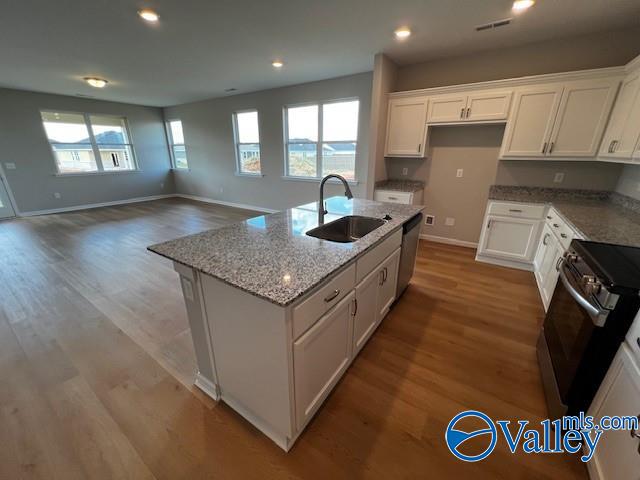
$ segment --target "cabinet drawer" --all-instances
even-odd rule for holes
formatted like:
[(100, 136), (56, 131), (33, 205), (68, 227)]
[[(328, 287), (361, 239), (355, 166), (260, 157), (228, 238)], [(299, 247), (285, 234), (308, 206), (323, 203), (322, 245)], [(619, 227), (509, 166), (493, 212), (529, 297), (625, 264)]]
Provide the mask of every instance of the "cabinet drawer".
[(296, 339), (310, 327), (325, 313), (349, 293), (355, 286), (355, 282), (356, 264), (351, 264), (348, 268), (326, 282), (316, 291), (298, 305), (293, 308), (293, 338)]
[(568, 248), (572, 240), (576, 235), (574, 231), (562, 217), (558, 213), (554, 208), (550, 208), (546, 215), (545, 220), (550, 229), (556, 236), (565, 250)]
[(488, 214), (493, 215), (526, 218), (539, 219), (543, 218), (545, 207), (544, 205), (535, 205), (515, 203), (491, 202), (488, 210)]
[(388, 191), (382, 190), (376, 190), (374, 194), (374, 201), (393, 203), (406, 204), (411, 204), (413, 195), (411, 192)]
[(377, 267), (402, 244), (402, 229), (398, 229), (378, 245), (365, 254), (357, 261), (356, 268), (356, 283), (358, 283), (368, 275), (373, 269)]

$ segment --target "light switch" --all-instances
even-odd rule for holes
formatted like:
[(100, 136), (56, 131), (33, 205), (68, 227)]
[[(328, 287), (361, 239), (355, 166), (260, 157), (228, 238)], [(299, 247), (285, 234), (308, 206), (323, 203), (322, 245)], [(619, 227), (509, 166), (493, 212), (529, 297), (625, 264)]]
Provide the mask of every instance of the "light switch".
[(445, 220), (445, 225), (448, 226), (454, 226), (455, 224), (455, 218), (449, 217), (448, 216)]
[(402, 170), (402, 175), (404, 176), (408, 175), (408, 168), (406, 167), (405, 166)]
[(6, 162), (5, 164), (5, 168), (8, 170), (15, 170), (16, 168), (16, 164), (12, 162)]
[(562, 183), (564, 179), (564, 173), (560, 172), (559, 172), (555, 174), (554, 179), (554, 183)]
[(463, 176), (463, 169), (457, 169), (456, 176), (458, 178), (462, 178)]

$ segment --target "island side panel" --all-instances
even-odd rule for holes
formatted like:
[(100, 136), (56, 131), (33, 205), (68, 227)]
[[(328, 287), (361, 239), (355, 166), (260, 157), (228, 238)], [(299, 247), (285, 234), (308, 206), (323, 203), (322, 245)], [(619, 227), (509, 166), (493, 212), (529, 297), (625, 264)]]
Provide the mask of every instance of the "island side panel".
[(238, 289), (207, 275), (201, 275), (203, 294), (214, 354), (219, 387), (222, 399), (283, 448), (288, 449), (288, 442), (293, 432), (291, 409), (292, 379), (290, 373), (290, 335), (286, 318), (286, 309)]
[(180, 276), (180, 281), (188, 317), (198, 370), (196, 375), (195, 384), (209, 395), (217, 400), (219, 396), (217, 388), (218, 384), (208, 325), (205, 320), (204, 305), (202, 298), (202, 291), (198, 273), (193, 269), (178, 263), (174, 262), (174, 269)]

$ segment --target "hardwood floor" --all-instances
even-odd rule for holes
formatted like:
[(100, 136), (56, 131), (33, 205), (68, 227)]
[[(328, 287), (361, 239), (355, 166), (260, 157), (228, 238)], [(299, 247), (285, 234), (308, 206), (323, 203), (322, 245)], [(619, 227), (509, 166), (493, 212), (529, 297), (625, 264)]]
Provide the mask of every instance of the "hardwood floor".
[(192, 386), (195, 360), (177, 277), (169, 262), (144, 250), (147, 245), (253, 216), (251, 212), (175, 199), (0, 222), (0, 479), (148, 478), (169, 479), (190, 478), (436, 478), (587, 479), (585, 469), (575, 456), (510, 454), (501, 441), (492, 455), (480, 463), (466, 464), (452, 457), (444, 442), (444, 431), (450, 419), (461, 410), (478, 409), (495, 419), (528, 419), (537, 422), (547, 415), (535, 355), (535, 341), (544, 316), (532, 274), (476, 263), (471, 249), (422, 242), (412, 283), (288, 455), (222, 403), (215, 403)]

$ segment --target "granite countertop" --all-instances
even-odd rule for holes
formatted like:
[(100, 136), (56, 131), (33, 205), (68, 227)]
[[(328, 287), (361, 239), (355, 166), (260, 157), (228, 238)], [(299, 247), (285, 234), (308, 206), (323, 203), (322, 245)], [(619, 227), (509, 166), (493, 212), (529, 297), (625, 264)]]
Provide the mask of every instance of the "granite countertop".
[(490, 191), (489, 199), (529, 203), (540, 203), (552, 205), (574, 229), (578, 231), (587, 239), (593, 241), (640, 247), (640, 201), (613, 192), (603, 191), (503, 186), (493, 185)]
[(318, 201), (272, 214), (259, 216), (242, 222), (150, 246), (149, 250), (184, 265), (194, 268), (254, 295), (281, 306), (286, 306), (318, 285), (325, 279), (381, 240), (423, 209), (419, 206), (383, 203), (362, 199), (349, 200), (344, 197), (333, 197), (326, 200), (328, 214), (324, 215), (326, 224), (346, 215), (359, 215), (381, 218), (388, 214), (393, 218), (366, 236), (352, 243), (337, 243), (306, 236), (307, 231), (318, 226)]
[(406, 192), (414, 192), (418, 191), (423, 190), (425, 185), (423, 181), (412, 180), (394, 179), (385, 180), (381, 181), (375, 183), (375, 188), (381, 190), (386, 190)]

